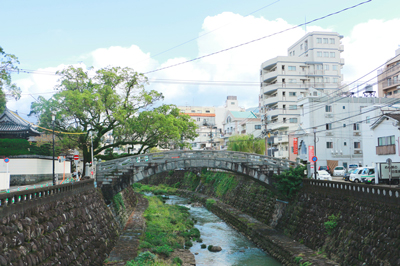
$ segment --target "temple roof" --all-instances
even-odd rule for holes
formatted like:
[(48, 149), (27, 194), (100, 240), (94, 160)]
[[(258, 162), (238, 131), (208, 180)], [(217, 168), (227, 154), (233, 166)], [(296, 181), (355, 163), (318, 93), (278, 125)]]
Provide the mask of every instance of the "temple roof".
[(24, 120), (15, 113), (10, 110), (7, 107), (4, 112), (0, 116), (0, 137), (5, 137), (9, 136), (12, 138), (27, 138), (30, 136), (40, 136), (40, 132), (39, 132), (28, 122)]

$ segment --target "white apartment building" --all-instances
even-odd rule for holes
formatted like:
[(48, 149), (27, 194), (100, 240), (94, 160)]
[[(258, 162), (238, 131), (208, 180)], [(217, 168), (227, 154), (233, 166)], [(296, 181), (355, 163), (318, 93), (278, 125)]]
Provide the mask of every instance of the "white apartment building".
[(343, 46), (341, 43), (342, 36), (334, 32), (310, 32), (294, 44), (288, 48), (288, 56), (278, 56), (262, 63), (260, 73), (260, 85), (259, 104), (260, 112), (266, 116), (267, 126), (267, 130), (275, 133), (278, 137), (279, 142), (274, 144), (274, 148), (278, 148), (278, 153), (275, 153), (275, 157), (282, 158), (288, 158), (289, 153), (288, 132), (296, 130), (299, 124), (299, 118), (300, 112), (297, 107), (297, 98), (306, 93), (306, 89), (311, 88), (326, 92), (336, 90), (340, 85), (343, 79), (341, 72), (342, 67), (344, 63), (344, 59), (340, 58), (340, 54), (343, 50)]
[[(305, 162), (309, 160), (309, 147), (314, 145), (314, 127), (316, 130), (316, 142), (315, 155), (318, 159), (317, 166), (329, 166), (332, 170), (336, 165), (347, 167), (351, 164), (363, 165), (363, 156), (366, 150), (365, 147), (371, 145), (370, 141), (366, 140), (364, 135), (368, 135), (366, 126), (370, 123), (371, 118), (376, 116), (375, 111), (380, 111), (379, 108), (372, 107), (378, 104), (387, 105), (394, 101), (393, 99), (366, 97), (346, 97), (338, 96), (326, 98), (328, 96), (315, 89), (310, 89), (306, 95), (300, 97), (297, 103), (298, 107), (300, 121), (298, 129), (294, 132), (294, 137), (297, 137), (298, 149), (298, 157)], [(291, 159), (292, 157), (294, 148), (292, 143), (290, 144)]]
[(400, 47), (395, 52), (396, 56), (393, 58), (387, 61), (385, 67), (378, 70), (378, 97), (399, 98), (400, 96), (400, 73), (399, 75), (400, 69)]
[(243, 112), (246, 110), (242, 107), (240, 107), (236, 96), (227, 96), (227, 98), (224, 107), (212, 107), (190, 106), (178, 106), (181, 112), (189, 115), (195, 121), (198, 126), (197, 132), (198, 136), (195, 140), (191, 142), (192, 148), (193, 150), (208, 149), (220, 149), (221, 146), (224, 145), (223, 135), (223, 131), (225, 120), (226, 115), (229, 111), (238, 112)]

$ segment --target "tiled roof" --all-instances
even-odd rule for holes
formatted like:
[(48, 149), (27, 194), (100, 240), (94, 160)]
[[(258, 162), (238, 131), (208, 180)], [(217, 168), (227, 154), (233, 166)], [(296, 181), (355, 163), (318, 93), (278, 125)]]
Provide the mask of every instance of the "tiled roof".
[(3, 135), (8, 133), (28, 131), (30, 135), (35, 135), (39, 136), (40, 134), (37, 130), (32, 127), (32, 125), (25, 121), (21, 118), (15, 113), (6, 108), (4, 112), (0, 115), (0, 131)]

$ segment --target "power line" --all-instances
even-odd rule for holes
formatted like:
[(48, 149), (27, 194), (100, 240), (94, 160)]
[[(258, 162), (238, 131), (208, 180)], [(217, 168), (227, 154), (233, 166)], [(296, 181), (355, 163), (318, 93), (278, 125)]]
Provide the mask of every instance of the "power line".
[(205, 55), (189, 60), (179, 63), (164, 67), (150, 71), (143, 73), (146, 74), (152, 73), (163, 70), (184, 64), (191, 62), (208, 57), (224, 52), (240, 47), (246, 45), (271, 37), (294, 29), (326, 18), (343, 12), (357, 7), (364, 4), (372, 1), (373, 0), (368, 0), (357, 4), (343, 9), (329, 14), (315, 19), (308, 22), (302, 23), (287, 29), (268, 35), (264, 36), (260, 38), (256, 39), (228, 48), (212, 53)]

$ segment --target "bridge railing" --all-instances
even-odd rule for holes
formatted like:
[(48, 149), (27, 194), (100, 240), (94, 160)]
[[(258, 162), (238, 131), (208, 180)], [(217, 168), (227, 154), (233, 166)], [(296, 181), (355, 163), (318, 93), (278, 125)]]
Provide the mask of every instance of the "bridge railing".
[(17, 212), (21, 210), (25, 210), (30, 207), (36, 206), (39, 200), (45, 200), (47, 201), (56, 200), (63, 197), (68, 193), (68, 195), (73, 195), (80, 192), (94, 188), (94, 180), (92, 179), (71, 183), (65, 184), (26, 190), (21, 191), (17, 191), (6, 193), (0, 193), (0, 218), (5, 216)]
[(283, 169), (287, 169), (290, 167), (295, 167), (300, 164), (296, 162), (263, 155), (240, 152), (228, 151), (169, 151), (165, 152), (145, 154), (126, 157), (105, 162), (98, 164), (98, 169), (100, 172), (111, 171), (118, 169), (123, 169), (130, 165), (136, 164), (137, 165), (142, 165), (151, 163), (181, 161), (179, 160), (192, 159), (200, 159), (205, 160), (207, 159), (234, 162), (244, 162), (255, 165), (267, 165)]

